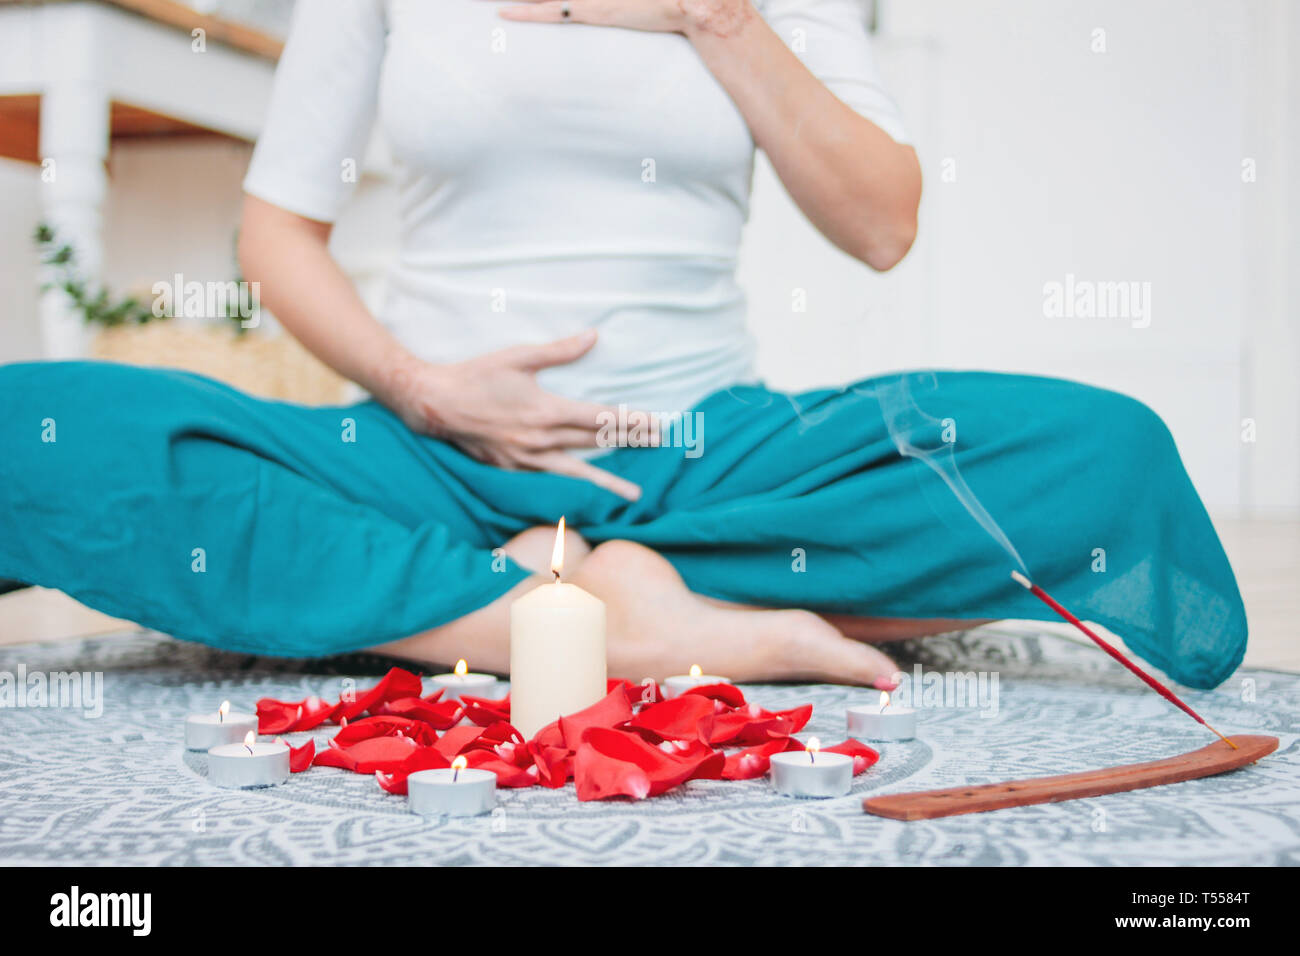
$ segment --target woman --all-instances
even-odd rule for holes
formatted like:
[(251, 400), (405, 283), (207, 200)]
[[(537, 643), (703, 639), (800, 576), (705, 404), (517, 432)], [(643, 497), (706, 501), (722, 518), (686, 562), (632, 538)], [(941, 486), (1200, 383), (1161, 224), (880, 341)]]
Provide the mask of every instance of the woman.
[[(921, 180), (916, 157), (871, 65), (861, 8), (846, 0), (598, 0), (442, 0), (301, 0), (246, 185), (240, 261), (276, 317), (321, 358), (375, 397), (352, 408), (309, 409), (257, 400), (191, 374), (79, 363), (10, 366), (0, 372), (7, 449), (0, 573), (61, 588), (92, 605), (183, 637), (262, 654), (317, 655), (376, 645), (412, 658), (507, 668), (509, 603), (548, 576), (554, 522), (569, 516), (565, 576), (608, 602), (611, 674), (658, 678), (692, 663), (742, 679), (801, 678), (884, 684), (895, 667), (873, 644), (1002, 617), (1042, 617), (1044, 609), (1007, 577), (1019, 563), (1075, 610), (1117, 631), (1148, 660), (1196, 687), (1220, 683), (1241, 659), (1246, 623), (1232, 573), (1163, 423), (1133, 399), (1063, 381), (956, 371), (865, 382), (788, 397), (753, 383), (743, 300), (732, 276), (756, 145), (764, 149), (791, 196), (828, 239), (875, 270), (893, 267), (913, 241)], [(366, 310), (326, 247), (331, 225), (350, 192), (376, 110), (399, 164), (403, 243), (380, 321)], [(640, 413), (682, 412), (650, 447), (609, 447), (610, 422)], [(57, 442), (39, 441), (43, 421), (57, 422)]]

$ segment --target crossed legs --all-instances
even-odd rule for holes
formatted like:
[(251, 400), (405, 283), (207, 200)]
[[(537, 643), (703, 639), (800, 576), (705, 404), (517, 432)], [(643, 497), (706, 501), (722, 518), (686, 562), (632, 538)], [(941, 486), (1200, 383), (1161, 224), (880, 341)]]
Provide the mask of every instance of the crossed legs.
[[(879, 619), (823, 616), (801, 609), (770, 609), (727, 604), (692, 593), (669, 562), (653, 550), (631, 541), (613, 540), (592, 547), (571, 529), (565, 543), (566, 578), (607, 602), (609, 674), (639, 680), (649, 677), (658, 680), (698, 663), (707, 673), (721, 673), (737, 680), (800, 679), (865, 684), (890, 677), (898, 668), (873, 643), (945, 632), (978, 625), (982, 621)], [(490, 604), (444, 626), (383, 646), (379, 649), (410, 659), (447, 664), (463, 657), (482, 669), (505, 673), (509, 662), (509, 606), (516, 597), (546, 581), (555, 529), (534, 526), (507, 542), (504, 550), (519, 564), (536, 573)]]

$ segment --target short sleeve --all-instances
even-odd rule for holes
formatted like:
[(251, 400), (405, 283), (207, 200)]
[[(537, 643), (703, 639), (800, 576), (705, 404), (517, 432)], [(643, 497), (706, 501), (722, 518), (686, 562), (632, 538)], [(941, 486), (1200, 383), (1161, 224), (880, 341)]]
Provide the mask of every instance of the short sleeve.
[(796, 54), (808, 69), (848, 106), (880, 127), (899, 143), (909, 143), (900, 111), (881, 81), (871, 47), (865, 3), (861, 0), (755, 0), (756, 7), (774, 31)]
[(385, 16), (381, 0), (297, 0), (284, 52), (276, 69), (268, 111), (243, 184), (245, 192), (309, 219), (334, 222), (351, 192), (360, 169), (376, 113), (379, 79), (386, 43)]

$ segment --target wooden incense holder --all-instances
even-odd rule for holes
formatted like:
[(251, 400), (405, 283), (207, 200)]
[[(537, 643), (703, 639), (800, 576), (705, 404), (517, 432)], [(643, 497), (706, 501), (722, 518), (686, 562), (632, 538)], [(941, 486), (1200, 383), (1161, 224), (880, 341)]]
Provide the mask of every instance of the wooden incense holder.
[(1229, 738), (1239, 748), (1235, 750), (1222, 741), (1217, 741), (1198, 750), (1159, 760), (1064, 775), (1034, 778), (1000, 783), (869, 797), (863, 804), (865, 812), (897, 820), (928, 819), (1050, 802), (1059, 802), (1175, 783), (1224, 773), (1254, 762), (1276, 750), (1279, 744), (1277, 737), (1254, 735), (1234, 735)]

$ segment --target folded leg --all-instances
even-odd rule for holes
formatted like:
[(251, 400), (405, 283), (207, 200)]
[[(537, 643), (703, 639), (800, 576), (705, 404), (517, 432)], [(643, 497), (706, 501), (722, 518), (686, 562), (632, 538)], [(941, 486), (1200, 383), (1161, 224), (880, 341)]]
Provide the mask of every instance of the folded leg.
[[(939, 372), (867, 380), (844, 390), (823, 390), (788, 396), (753, 387), (719, 392), (697, 407), (703, 431), (702, 455), (689, 459), (682, 448), (626, 449), (600, 459), (600, 464), (646, 486), (639, 503), (580, 529), (590, 539), (629, 538), (658, 550), (673, 563), (693, 591), (728, 601), (872, 618), (1050, 618), (1051, 613), (1008, 578), (1018, 563), (1073, 610), (1117, 632), (1144, 658), (1190, 686), (1214, 686), (1235, 669), (1244, 651), (1247, 622), (1231, 569), (1165, 425), (1144, 405), (1120, 394), (1061, 380), (989, 373)], [(970, 511), (953, 488), (969, 488), (979, 506)]]
[(491, 551), (513, 523), (506, 517), (467, 507), (464, 478), (438, 466), (437, 457), (455, 450), (426, 447), (377, 405), (319, 409), (259, 400), (196, 375), (108, 364), (76, 362), (0, 366), (0, 495), (0, 574), (62, 589), (90, 606), (187, 638), (250, 652), (310, 656), (355, 649), (439, 625), (492, 601), (527, 575), (514, 563)]

